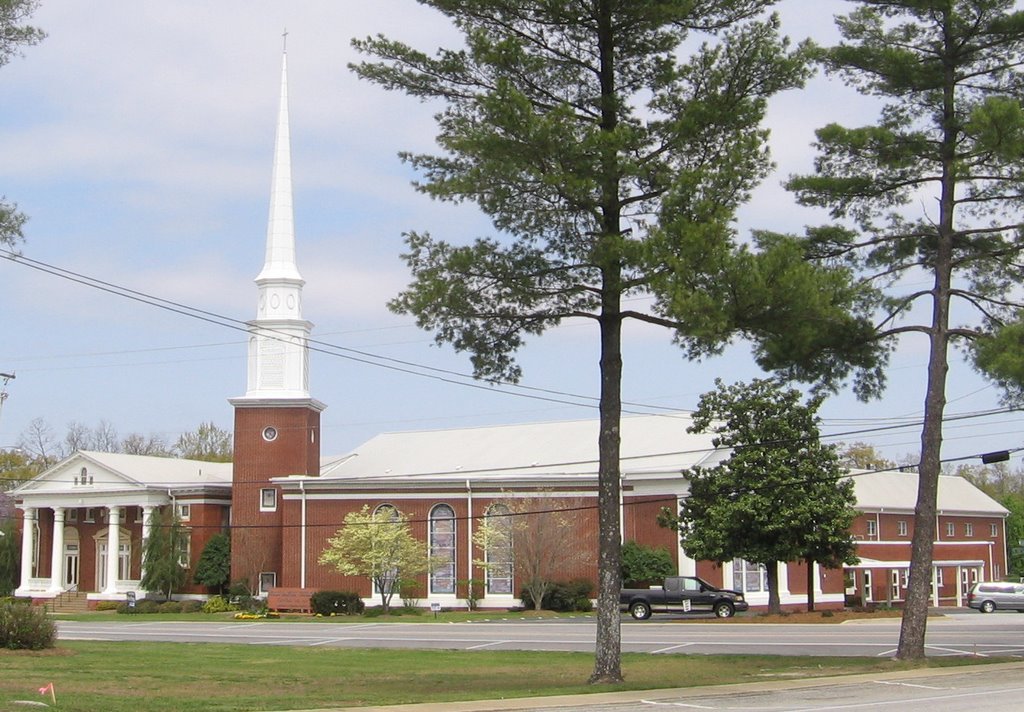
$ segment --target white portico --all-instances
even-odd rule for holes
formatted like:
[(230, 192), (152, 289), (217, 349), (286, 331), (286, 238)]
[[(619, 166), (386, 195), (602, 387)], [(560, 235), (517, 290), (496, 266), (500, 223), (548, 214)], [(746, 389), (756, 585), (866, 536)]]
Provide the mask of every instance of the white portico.
[(21, 584), (14, 595), (39, 599), (54, 598), (67, 591), (87, 591), (89, 600), (121, 600), (128, 591), (140, 593), (144, 567), (142, 552), (150, 531), (152, 516), (157, 509), (172, 506), (184, 526), (199, 524), (205, 528), (199, 539), (204, 541), (221, 522), (226, 523), (230, 494), (231, 465), (169, 458), (79, 451), (12, 492), (22, 517)]

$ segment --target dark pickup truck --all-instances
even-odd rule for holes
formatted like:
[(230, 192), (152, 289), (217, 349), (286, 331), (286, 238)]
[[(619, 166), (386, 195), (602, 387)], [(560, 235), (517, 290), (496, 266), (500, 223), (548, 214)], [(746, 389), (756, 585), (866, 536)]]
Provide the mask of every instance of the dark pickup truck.
[(633, 618), (643, 621), (656, 612), (687, 612), (693, 609), (704, 609), (712, 611), (717, 617), (726, 618), (733, 616), (736, 611), (747, 611), (748, 605), (742, 593), (717, 588), (699, 578), (690, 576), (666, 577), (662, 587), (643, 589), (623, 589), (620, 594), (620, 609), (629, 611)]

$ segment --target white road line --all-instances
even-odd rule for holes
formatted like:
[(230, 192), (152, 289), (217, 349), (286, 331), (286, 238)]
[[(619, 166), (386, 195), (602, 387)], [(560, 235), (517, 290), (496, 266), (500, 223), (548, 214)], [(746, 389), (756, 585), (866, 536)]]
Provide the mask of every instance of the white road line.
[(925, 689), (934, 690), (955, 689), (957, 688), (946, 688), (931, 686), (895, 681), (883, 681), (875, 680), (874, 683), (876, 684), (894, 686), (907, 687)]
[(342, 637), (339, 638), (332, 638), (323, 640), (317, 642), (309, 643), (309, 647), (314, 647), (349, 640), (352, 638)]
[(494, 641), (469, 647), (467, 647), (466, 650), (477, 650), (489, 647), (503, 644), (508, 641)]
[(666, 647), (654, 650), (649, 653), (654, 654), (664, 653), (669, 651), (692, 646), (695, 643), (683, 643), (685, 644), (680, 644)]

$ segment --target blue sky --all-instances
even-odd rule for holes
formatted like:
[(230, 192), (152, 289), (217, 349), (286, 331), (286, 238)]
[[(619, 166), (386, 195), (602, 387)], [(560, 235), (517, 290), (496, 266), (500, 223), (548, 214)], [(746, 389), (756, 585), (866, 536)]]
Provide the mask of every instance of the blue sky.
[[(33, 21), (50, 35), (0, 70), (0, 192), (30, 216), (22, 252), (33, 259), (242, 321), (256, 316), (255, 278), (263, 259), (283, 29), (287, 28), (293, 169), (299, 268), (305, 278), (304, 315), (315, 324), (314, 338), (391, 359), (468, 374), (468, 358), (438, 347), (407, 318), (389, 314), (384, 305), (409, 279), (400, 258), (403, 230), (425, 230), (455, 242), (490, 233), (474, 207), (439, 204), (415, 192), (397, 151), (432, 149), (434, 107), (359, 81), (345, 66), (356, 59), (348, 39), (381, 32), (428, 50), (455, 40), (444, 18), (410, 0), (313, 0), (285, 4), (262, 0), (190, 2), (44, 0)], [(61, 437), (72, 420), (91, 426), (106, 419), (121, 433), (155, 434), (170, 442), (207, 419), (229, 429), (232, 417), (227, 399), (245, 391), (245, 343), (241, 333), (123, 299), (0, 259), (0, 372), (16, 372), (0, 415), (0, 446), (13, 445), (33, 418), (42, 417)], [(595, 417), (594, 408), (469, 388), (333, 356), (313, 354), (311, 392), (329, 406), (323, 417), (324, 453), (344, 452), (378, 432)], [(811, 170), (813, 130), (833, 119), (852, 124), (869, 122), (876, 109), (851, 91), (819, 76), (805, 92), (783, 95), (771, 104), (772, 151), (779, 168), (740, 215), (740, 234), (755, 228), (798, 230), (822, 217), (795, 206), (778, 184), (791, 173)], [(692, 409), (717, 376), (729, 382), (758, 375), (743, 344), (703, 363), (686, 363), (663, 331), (632, 325), (626, 335), (624, 398), (642, 412), (650, 406)], [(907, 339), (894, 356), (886, 398), (862, 405), (846, 393), (830, 400), (822, 411), (828, 433), (853, 431), (912, 420), (921, 413), (926, 344)], [(596, 333), (590, 324), (569, 323), (529, 343), (521, 354), (527, 386), (594, 397), (598, 388)], [(949, 425), (944, 456), (953, 457), (1019, 445), (1020, 416), (1003, 414)], [(828, 42), (835, 38), (831, 15), (849, 5), (838, 0), (784, 0), (779, 6), (787, 34)], [(996, 390), (958, 362), (950, 373), (950, 413), (968, 413), (999, 407)], [(892, 456), (914, 451), (918, 433), (912, 429), (845, 436), (875, 444)]]

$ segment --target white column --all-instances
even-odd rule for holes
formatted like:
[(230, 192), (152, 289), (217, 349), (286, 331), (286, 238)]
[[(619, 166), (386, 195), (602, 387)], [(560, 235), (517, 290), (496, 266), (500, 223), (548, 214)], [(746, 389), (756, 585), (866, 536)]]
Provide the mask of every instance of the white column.
[(780, 600), (780, 603), (783, 598), (787, 598), (790, 596), (789, 583), (789, 579), (788, 575), (789, 571), (787, 562), (776, 562), (777, 577)]
[(32, 507), (25, 507), (23, 511), (23, 524), (21, 548), (21, 574), (20, 578), (19, 595), (27, 595), (30, 589), (30, 580), (32, 576), (32, 569), (34, 545), (36, 509)]
[(821, 574), (821, 570), (820, 565), (816, 562), (812, 562), (813, 591), (816, 597), (820, 597), (822, 595)]
[(145, 558), (147, 543), (151, 533), (152, 523), (151, 521), (153, 512), (155, 508), (152, 506), (142, 506), (142, 549), (140, 559), (140, 582), (145, 576), (146, 563)]
[(119, 556), (119, 512), (117, 506), (108, 506), (108, 527), (106, 573), (106, 585), (103, 594), (115, 594), (117, 591), (116, 587), (118, 570)]
[(64, 559), (64, 523), (65, 511), (63, 507), (53, 507), (52, 551), (51, 558), (51, 576), (48, 591), (52, 593), (59, 593), (63, 591)]

